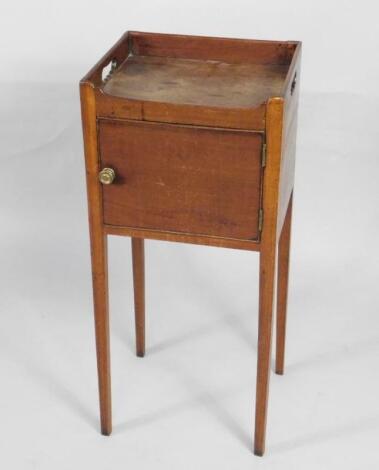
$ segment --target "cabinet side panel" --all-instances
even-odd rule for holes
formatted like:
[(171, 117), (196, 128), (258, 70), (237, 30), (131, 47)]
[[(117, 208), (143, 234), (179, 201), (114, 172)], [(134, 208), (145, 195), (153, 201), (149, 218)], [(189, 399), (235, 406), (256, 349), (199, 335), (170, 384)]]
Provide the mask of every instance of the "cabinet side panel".
[(283, 137), (282, 146), (282, 152), (280, 170), (279, 202), (278, 213), (278, 226), (277, 224), (278, 233), (280, 233), (283, 225), (288, 205), (294, 186), (296, 143), (298, 107), (299, 95), (300, 67), (300, 47), (294, 57), (294, 61), (290, 68), (289, 73), (288, 87), (285, 91), (284, 102)]

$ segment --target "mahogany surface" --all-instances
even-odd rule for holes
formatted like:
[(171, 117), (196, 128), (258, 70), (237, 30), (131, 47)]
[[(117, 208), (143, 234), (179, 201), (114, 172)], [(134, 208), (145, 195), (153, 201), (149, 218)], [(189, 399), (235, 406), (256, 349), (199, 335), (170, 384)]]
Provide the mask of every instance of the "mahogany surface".
[[(262, 456), (265, 448), (273, 321), (274, 298), (277, 294), (276, 353), (276, 373), (283, 374), (290, 256), (290, 238), (295, 165), (297, 116), (299, 92), (301, 43), (293, 41), (264, 41), (134, 32), (127, 32), (84, 77), (80, 84), (89, 216), (101, 425), (102, 433), (108, 435), (112, 431), (108, 294), (107, 240), (108, 234), (132, 237), (132, 246), (137, 356), (145, 355), (145, 280), (144, 239), (165, 240), (255, 251), (259, 252), (259, 311), (254, 453)], [(112, 181), (98, 181), (104, 168), (114, 176)], [(104, 76), (104, 69), (112, 63), (109, 76)]]
[(270, 96), (275, 96), (281, 92), (288, 70), (288, 65), (276, 64), (229, 63), (224, 61), (189, 59), (165, 57), (130, 55), (104, 85), (103, 90), (107, 94), (124, 98), (146, 101), (216, 107), (235, 108), (253, 108), (263, 104)]
[(261, 187), (261, 163), (262, 137), (260, 133), (135, 122), (99, 120), (98, 127), (101, 163), (103, 167), (112, 167), (117, 174), (114, 183), (103, 188), (103, 202), (104, 220), (105, 224), (139, 228), (246, 239), (257, 239), (259, 235), (258, 227)]

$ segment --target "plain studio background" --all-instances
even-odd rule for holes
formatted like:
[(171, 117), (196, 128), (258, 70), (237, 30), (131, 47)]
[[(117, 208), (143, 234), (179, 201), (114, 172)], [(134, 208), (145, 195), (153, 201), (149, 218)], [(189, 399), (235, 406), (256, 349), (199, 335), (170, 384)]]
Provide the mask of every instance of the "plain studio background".
[[(0, 196), (1, 309), (0, 350), (0, 467), (8, 469), (132, 468), (137, 469), (334, 469), (379, 468), (379, 342), (378, 289), (379, 187), (378, 122), (379, 44), (376, 2), (227, 1), (71, 1), (39, 1), (1, 2), (0, 11), (1, 106), (0, 111), (1, 173)], [(85, 183), (78, 91), (79, 80), (126, 29), (238, 37), (304, 41), (294, 214), (286, 369), (285, 377), (271, 376), (266, 457), (253, 457), (252, 444), (256, 365), (258, 254), (245, 252), (147, 241), (147, 356), (142, 360), (135, 357), (130, 242), (128, 238), (110, 238), (110, 278), (114, 433), (109, 439), (99, 434), (97, 387)]]

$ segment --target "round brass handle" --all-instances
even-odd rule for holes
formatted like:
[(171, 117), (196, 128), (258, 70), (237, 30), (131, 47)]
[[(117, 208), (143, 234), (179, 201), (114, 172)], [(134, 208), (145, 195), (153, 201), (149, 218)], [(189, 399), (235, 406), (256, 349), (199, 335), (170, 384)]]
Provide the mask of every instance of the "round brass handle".
[(111, 168), (105, 168), (101, 170), (99, 174), (99, 179), (102, 184), (107, 185), (112, 184), (115, 178), (115, 171)]

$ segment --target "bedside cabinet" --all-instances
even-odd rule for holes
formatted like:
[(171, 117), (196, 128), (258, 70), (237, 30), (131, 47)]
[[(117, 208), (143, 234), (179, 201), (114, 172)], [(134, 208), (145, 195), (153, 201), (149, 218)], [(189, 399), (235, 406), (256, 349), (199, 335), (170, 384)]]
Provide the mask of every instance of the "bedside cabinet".
[(277, 304), (276, 339), (276, 373), (283, 374), (291, 220), (301, 45), (297, 42), (278, 42), (127, 32), (80, 82), (92, 263), (95, 322), (100, 400), (101, 431), (108, 436), (111, 432), (111, 395), (107, 265), (107, 234), (131, 237), (132, 244), (137, 356), (143, 356), (145, 351), (144, 264), (144, 239), (164, 240), (256, 251), (260, 257), (259, 311), (257, 377), (254, 452), (259, 456), (264, 453), (271, 349), (273, 306)]

